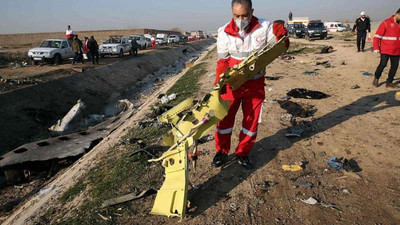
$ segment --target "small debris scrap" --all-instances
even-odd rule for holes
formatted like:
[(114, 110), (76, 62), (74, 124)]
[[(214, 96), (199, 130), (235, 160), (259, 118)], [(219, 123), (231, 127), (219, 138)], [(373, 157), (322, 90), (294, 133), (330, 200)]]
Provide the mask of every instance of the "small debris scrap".
[(354, 85), (350, 88), (353, 89), (359, 89), (361, 87), (358, 85)]
[(313, 91), (301, 88), (295, 88), (297, 89), (293, 89), (287, 93), (288, 96), (296, 98), (313, 99), (321, 99), (329, 97), (329, 95), (319, 91)]
[(277, 184), (278, 186), (278, 183), (273, 181), (264, 181), (261, 186), (263, 187), (261, 188), (265, 188), (265, 189), (276, 186)]
[(362, 170), (359, 166), (355, 159), (353, 158), (349, 159), (348, 161), (348, 159), (344, 159), (343, 167), (345, 171), (350, 172), (361, 172)]
[(175, 99), (176, 99), (176, 95), (177, 96), (175, 93), (167, 96), (162, 96), (161, 98), (161, 102), (162, 104), (166, 104)]
[(307, 118), (314, 115), (317, 110), (312, 106), (308, 105), (304, 105), (304, 107), (301, 105), (292, 101), (287, 100), (283, 101), (279, 101), (278, 99), (278, 102), (281, 108), (286, 110), (287, 112), (295, 117)]
[(274, 81), (278, 80), (282, 78), (282, 76), (265, 76), (266, 81), (267, 80)]
[(354, 158), (348, 159), (338, 158), (334, 157), (331, 159), (327, 159), (326, 161), (329, 166), (337, 170), (343, 170), (343, 169), (347, 172), (352, 172), (356, 173), (357, 172), (361, 172), (362, 170)]
[(322, 54), (330, 53), (333, 52), (334, 48), (331, 46), (326, 46), (322, 48), (321, 53)]
[(198, 143), (201, 144), (214, 140), (214, 136), (212, 135), (207, 135), (203, 137), (198, 140)]
[(295, 57), (288, 55), (282, 55), (281, 58), (281, 60), (288, 61), (294, 59), (295, 59)]
[(342, 163), (335, 157), (331, 158), (333, 159), (326, 159), (326, 163), (332, 168), (336, 169), (337, 170), (342, 170), (343, 168), (343, 163)]
[(214, 72), (212, 73), (211, 73), (207, 76), (210, 77), (215, 77), (216, 75), (216, 73)]
[(102, 208), (106, 208), (107, 207), (112, 206), (126, 202), (139, 199), (143, 197), (144, 197), (157, 193), (157, 191), (153, 189), (150, 189), (143, 191), (138, 194), (134, 194), (134, 193), (129, 194), (115, 198), (104, 201), (102, 205)]
[(305, 200), (301, 199), (300, 198), (301, 201), (307, 204), (314, 205), (318, 203), (318, 202), (315, 198), (311, 197)]
[(306, 71), (302, 74), (306, 75), (315, 76), (319, 75), (318, 74), (318, 73), (314, 71)]
[(289, 171), (294, 172), (303, 170), (303, 168), (301, 166), (297, 165), (282, 165), (282, 169), (285, 171)]
[(372, 73), (367, 72), (363, 72), (363, 74), (361, 75), (366, 76), (372, 76)]
[(313, 188), (311, 187), (313, 187), (313, 183), (309, 182), (305, 182), (297, 181), (295, 183), (296, 187)]
[(238, 208), (236, 203), (230, 203), (230, 210), (233, 212), (235, 212), (237, 209)]
[(36, 194), (36, 198), (38, 198), (38, 199), (50, 192), (50, 191), (54, 189), (54, 186), (53, 185), (42, 189)]
[(102, 215), (99, 213), (98, 212), (99, 217), (104, 220), (106, 221), (110, 221), (111, 219)]

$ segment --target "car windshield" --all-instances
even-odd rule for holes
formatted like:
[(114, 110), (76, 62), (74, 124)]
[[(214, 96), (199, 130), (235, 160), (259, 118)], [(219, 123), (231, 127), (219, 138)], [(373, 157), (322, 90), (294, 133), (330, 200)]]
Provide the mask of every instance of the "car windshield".
[(111, 38), (107, 40), (103, 43), (106, 44), (121, 43), (121, 39), (119, 38)]
[(295, 24), (294, 27), (297, 28), (303, 28), (305, 26), (302, 24)]
[(308, 28), (323, 28), (324, 27), (323, 23), (310, 23), (309, 25), (308, 23)]
[(133, 40), (134, 39), (138, 41), (139, 39), (140, 41), (140, 36), (131, 36), (130, 39)]
[(170, 38), (176, 38), (176, 36), (175, 35), (171, 35), (171, 36), (168, 37)]
[(57, 41), (48, 40), (44, 41), (40, 46), (41, 47), (56, 48), (59, 48), (61, 45), (61, 41)]

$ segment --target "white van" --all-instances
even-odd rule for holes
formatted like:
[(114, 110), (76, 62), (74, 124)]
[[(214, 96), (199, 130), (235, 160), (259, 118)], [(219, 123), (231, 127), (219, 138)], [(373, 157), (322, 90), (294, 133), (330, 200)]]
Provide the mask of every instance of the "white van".
[(324, 24), (326, 28), (328, 31), (329, 32), (343, 32), (347, 30), (347, 28), (340, 22), (334, 21), (336, 22), (325, 22)]

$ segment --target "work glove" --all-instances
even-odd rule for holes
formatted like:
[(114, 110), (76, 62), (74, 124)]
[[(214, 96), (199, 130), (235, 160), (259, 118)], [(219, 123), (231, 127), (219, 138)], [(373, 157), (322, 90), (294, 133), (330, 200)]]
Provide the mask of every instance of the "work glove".
[[(279, 41), (282, 37), (287, 36), (288, 32), (288, 31), (284, 26), (284, 22), (279, 20), (273, 23), (273, 33), (276, 37), (276, 41)], [(289, 38), (285, 43), (287, 49), (289, 48), (290, 44)]]
[(374, 53), (380, 53), (380, 50), (374, 50)]

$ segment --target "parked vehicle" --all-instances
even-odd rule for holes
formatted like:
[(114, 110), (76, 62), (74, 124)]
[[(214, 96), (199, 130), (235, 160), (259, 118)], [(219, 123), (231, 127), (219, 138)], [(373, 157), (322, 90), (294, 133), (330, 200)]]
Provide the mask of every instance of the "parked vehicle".
[(131, 35), (128, 39), (128, 40), (130, 44), (132, 40), (135, 39), (140, 46), (140, 49), (145, 49), (150, 46), (152, 45), (150, 43), (149, 45), (144, 35)]
[(32, 60), (33, 64), (37, 65), (39, 61), (43, 61), (49, 63), (53, 63), (56, 65), (62, 64), (62, 60), (74, 57), (74, 53), (72, 49), (72, 45), (70, 41), (66, 39), (48, 39), (44, 41), (43, 41), (41, 45), (39, 47), (31, 49), (28, 52), (28, 57)]
[(162, 33), (156, 35), (156, 44), (161, 45), (167, 45), (168, 43), (168, 35), (166, 34), (160, 34)]
[(325, 22), (324, 24), (325, 26), (329, 33), (330, 32), (343, 32), (347, 30), (346, 26), (345, 26), (340, 22)]
[(318, 38), (323, 39), (327, 37), (327, 31), (323, 23), (319, 20), (317, 21), (310, 21), (310, 22), (307, 26), (306, 33), (305, 35), (307, 39), (316, 38)]
[(188, 42), (188, 37), (185, 35), (181, 35), (180, 40), (180, 42)]
[(291, 37), (298, 38), (303, 38), (305, 36), (306, 28), (303, 23), (296, 23), (292, 24), (288, 24), (287, 26), (288, 32)]
[(178, 35), (170, 35), (168, 38), (168, 44), (174, 43), (179, 44), (180, 42), (180, 36)]
[(128, 38), (120, 36), (110, 36), (110, 38), (106, 40), (103, 44), (99, 46), (99, 53), (102, 58), (106, 55), (117, 55), (121, 58), (125, 53), (129, 52), (130, 55), (133, 55), (132, 46), (128, 40)]

